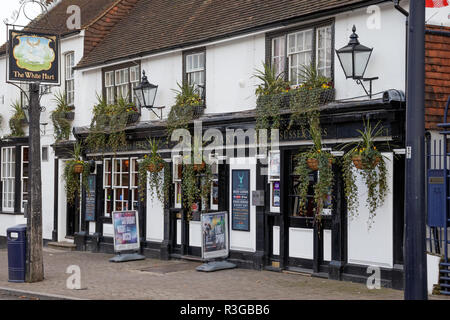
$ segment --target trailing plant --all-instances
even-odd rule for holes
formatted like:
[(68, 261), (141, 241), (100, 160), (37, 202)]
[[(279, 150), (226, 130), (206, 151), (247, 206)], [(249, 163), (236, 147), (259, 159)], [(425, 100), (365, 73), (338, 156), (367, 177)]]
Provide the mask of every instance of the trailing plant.
[(321, 141), (322, 131), (317, 121), (312, 121), (309, 132), (312, 140), (313, 140), (313, 145), (308, 152), (300, 152), (296, 157), (297, 164), (294, 170), (294, 174), (297, 176), (300, 183), (296, 191), (299, 197), (299, 201), (301, 213), (305, 214), (305, 208), (307, 205), (307, 197), (309, 185), (309, 174), (313, 171), (319, 171), (318, 178), (314, 186), (315, 220), (316, 221), (320, 222), (324, 206), (324, 202), (332, 192), (333, 178), (332, 164), (334, 159), (330, 152), (323, 150)]
[(319, 118), (319, 107), (324, 104), (334, 99), (334, 91), (331, 79), (320, 75), (313, 62), (311, 65), (303, 65), (300, 74), (303, 83), (295, 89), (291, 91), (290, 107), (292, 112), (289, 128), (295, 124), (299, 125), (305, 135), (305, 130), (310, 118)]
[(343, 163), (342, 170), (345, 186), (345, 191), (349, 216), (353, 218), (358, 215), (357, 209), (359, 205), (358, 190), (356, 183), (356, 172), (360, 173), (364, 182), (367, 187), (367, 193), (366, 206), (369, 210), (368, 229), (372, 227), (376, 214), (376, 210), (383, 205), (386, 196), (389, 190), (387, 183), (387, 171), (384, 157), (375, 145), (376, 138), (383, 135), (383, 129), (378, 122), (373, 128), (369, 121), (364, 121), (364, 130), (356, 130), (360, 135), (360, 141), (356, 143), (346, 145), (345, 148), (351, 147), (343, 157), (342, 161)]
[(279, 128), (280, 124), (280, 111), (284, 106), (288, 105), (290, 86), (289, 82), (285, 81), (283, 73), (277, 74), (276, 70), (267, 63), (263, 63), (263, 70), (257, 70), (253, 76), (262, 82), (256, 88), (255, 93), (257, 96), (256, 121), (256, 129), (262, 129)]
[(9, 121), (9, 125), (11, 133), (11, 136), (16, 137), (22, 137), (26, 134), (25, 133), (23, 129), (23, 125), (26, 120), (25, 112), (24, 111), (21, 105), (20, 101), (16, 100), (18, 101), (13, 102), (11, 106), (12, 107), (14, 112), (12, 116)]
[[(147, 187), (147, 182), (148, 180), (151, 195), (152, 199), (156, 196), (160, 201), (164, 203), (164, 199), (167, 199), (166, 189), (164, 186), (164, 176), (167, 175), (170, 168), (158, 153), (158, 150), (160, 146), (160, 142), (155, 139), (149, 139), (148, 142), (150, 146), (150, 155), (145, 155), (143, 159), (139, 165), (139, 184), (141, 195), (141, 199), (144, 200), (146, 187)], [(164, 169), (164, 172), (161, 171)]]
[(93, 109), (93, 116), (90, 127), (89, 134), (86, 140), (88, 147), (95, 150), (110, 150), (115, 152), (126, 145), (126, 135), (125, 131), (130, 114), (137, 112), (136, 106), (126, 98), (119, 97), (116, 104), (108, 104), (105, 99), (97, 95), (98, 102)]
[(192, 154), (184, 157), (183, 159), (181, 184), (183, 205), (187, 213), (189, 221), (192, 217), (192, 206), (196, 203), (201, 203), (207, 206), (202, 208), (202, 212), (209, 209), (209, 198), (211, 190), (211, 185), (213, 178), (211, 166), (204, 161), (200, 148), (201, 142), (199, 141), (194, 141), (194, 145)]
[(68, 140), (70, 135), (71, 124), (69, 119), (67, 119), (67, 114), (73, 110), (67, 103), (67, 96), (65, 92), (59, 92), (54, 95), (54, 100), (57, 105), (56, 109), (51, 113), (51, 118), (53, 123), (54, 129), (54, 136), (57, 141), (64, 140)]
[[(80, 194), (83, 187), (89, 192), (88, 177), (90, 173), (90, 168), (89, 163), (81, 159), (82, 154), (82, 150), (81, 143), (76, 143), (72, 155), (72, 160), (67, 161), (64, 169), (63, 176), (65, 183), (65, 187), (67, 199), (67, 204), (74, 204), (76, 197)], [(81, 184), (80, 181), (80, 173), (77, 173), (76, 167), (82, 166), (81, 173)]]
[(177, 129), (187, 129), (189, 124), (201, 111), (204, 107), (204, 102), (198, 91), (192, 83), (192, 85), (185, 83), (181, 85), (177, 82), (178, 89), (172, 89), (176, 94), (175, 101), (175, 105), (171, 107), (168, 117), (167, 122), (168, 140), (170, 141), (173, 132)]

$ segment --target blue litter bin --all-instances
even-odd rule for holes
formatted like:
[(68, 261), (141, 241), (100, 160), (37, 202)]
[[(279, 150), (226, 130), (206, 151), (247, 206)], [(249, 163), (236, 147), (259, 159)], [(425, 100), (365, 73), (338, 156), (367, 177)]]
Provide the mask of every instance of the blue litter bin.
[(7, 229), (7, 236), (8, 258), (8, 262), (9, 282), (25, 282), (26, 266), (26, 250), (27, 240), (26, 235), (27, 225), (18, 225)]

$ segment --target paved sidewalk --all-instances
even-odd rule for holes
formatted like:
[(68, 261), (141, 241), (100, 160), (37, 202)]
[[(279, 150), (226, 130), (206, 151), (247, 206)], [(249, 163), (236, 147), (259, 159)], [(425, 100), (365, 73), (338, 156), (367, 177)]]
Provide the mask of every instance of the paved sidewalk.
[[(290, 299), (403, 299), (403, 291), (388, 289), (368, 290), (365, 285), (348, 282), (335, 281), (316, 278), (303, 275), (240, 269), (226, 270), (213, 273), (205, 273), (194, 271), (199, 263), (175, 260), (163, 261), (150, 259), (119, 264), (107, 262), (112, 255), (98, 253), (74, 252), (67, 252), (44, 247), (45, 281), (31, 284), (9, 283), (7, 269), (7, 250), (0, 250), (0, 287), (38, 293), (85, 299), (132, 299), (165, 300), (178, 299), (187, 300), (208, 299), (267, 300)], [(70, 275), (65, 273), (69, 265), (78, 265), (81, 270), (81, 282), (82, 290), (71, 290), (66, 288), (66, 281)]]

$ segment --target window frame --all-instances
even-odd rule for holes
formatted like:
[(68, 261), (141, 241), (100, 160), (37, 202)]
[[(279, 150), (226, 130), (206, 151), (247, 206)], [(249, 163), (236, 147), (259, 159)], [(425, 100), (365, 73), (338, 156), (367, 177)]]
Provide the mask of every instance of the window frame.
[[(112, 212), (117, 211), (117, 202), (122, 202), (122, 210), (139, 210), (139, 193), (137, 179), (134, 186), (132, 176), (135, 175), (138, 180), (138, 157), (131, 157), (103, 158), (103, 170), (102, 174), (103, 184), (103, 192), (105, 197), (103, 215), (106, 218), (112, 218)], [(128, 185), (123, 185), (122, 175), (127, 174), (122, 169), (122, 165), (123, 161), (129, 161), (128, 170)], [(125, 201), (116, 199), (118, 190), (122, 190), (122, 196), (124, 196), (125, 192), (124, 190), (128, 190), (128, 197)], [(116, 181), (115, 181), (117, 173), (120, 175), (120, 185), (115, 185)], [(117, 172), (115, 165), (118, 160), (120, 163), (120, 171)], [(107, 170), (107, 162), (109, 162), (111, 171)], [(108, 202), (110, 202), (110, 212), (108, 212)], [(111, 199), (108, 201), (108, 194), (111, 194)], [(110, 185), (108, 177), (110, 177), (111, 184)], [(126, 203), (126, 209), (124, 209), (124, 203)]]
[[(65, 76), (64, 81), (65, 85), (66, 99), (68, 106), (74, 106), (75, 96), (75, 78), (74, 74), (75, 60), (75, 53), (76, 52), (72, 51), (64, 54), (64, 64)], [(70, 91), (69, 92), (68, 85), (70, 83), (72, 83), (72, 90)], [(71, 57), (71, 65), (68, 65), (68, 58)], [(70, 93), (72, 93), (72, 99), (69, 98), (71, 97)]]
[[(1, 194), (2, 198), (2, 211), (10, 213), (13, 213), (15, 210), (16, 186), (16, 175), (17, 153), (16, 155), (17, 150), (16, 146), (6, 146), (1, 148), (1, 170), (2, 192)], [(12, 196), (12, 206), (5, 205), (5, 192)], [(9, 167), (9, 175), (5, 174), (5, 165)], [(9, 187), (6, 187), (5, 183), (11, 182), (12, 180), (12, 185), (9, 185)], [(5, 150), (9, 150), (8, 156), (3, 154)], [(6, 202), (10, 202), (7, 195), (6, 197)], [(5, 155), (8, 161), (4, 161)], [(14, 149), (14, 155), (11, 154)], [(6, 191), (11, 189), (13, 191)]]
[[(140, 77), (142, 70), (141, 61), (134, 62), (116, 65), (111, 67), (103, 68), (102, 71), (102, 90), (103, 96), (106, 101), (111, 104), (116, 103), (118, 98), (118, 94), (117, 94), (119, 87), (116, 80), (116, 72), (126, 69), (128, 70), (128, 81), (119, 85), (124, 85), (127, 84), (128, 98), (128, 102), (135, 102), (134, 92), (133, 89), (136, 85), (140, 83)], [(131, 69), (136, 67), (138, 71), (138, 81), (131, 81)], [(107, 75), (111, 75), (111, 85), (106, 87), (106, 81)], [(113, 95), (113, 99), (108, 99), (108, 88), (112, 88)]]
[[(206, 104), (207, 75), (206, 70), (207, 72), (207, 66), (206, 47), (200, 47), (202, 48), (197, 48), (192, 50), (184, 51), (182, 57), (182, 74), (183, 84), (184, 84), (188, 83), (189, 79), (187, 69), (187, 57), (191, 55), (194, 55), (203, 54), (203, 72), (204, 73), (203, 78), (204, 81), (203, 86), (204, 86), (201, 93), (201, 99), (202, 97), (204, 103)], [(192, 71), (188, 73), (200, 72), (202, 71), (202, 70), (196, 70), (198, 71)]]
[[(283, 77), (288, 82), (290, 78), (290, 63), (288, 55), (288, 35), (311, 29), (313, 30), (312, 37), (312, 42), (313, 42), (311, 58), (317, 68), (318, 61), (317, 58), (318, 53), (317, 50), (318, 45), (317, 40), (317, 31), (322, 28), (327, 27), (331, 27), (331, 73), (330, 77), (334, 84), (335, 72), (335, 57), (333, 48), (335, 47), (335, 19), (333, 18), (315, 22), (287, 28), (281, 31), (277, 31), (266, 34), (266, 63), (273, 67), (273, 40), (284, 36), (285, 46), (285, 63)], [(299, 84), (291, 84), (294, 86)]]
[[(26, 193), (23, 188), (24, 186), (24, 180), (26, 179), (29, 184), (30, 163), (30, 150), (29, 146), (21, 146), (21, 153), (20, 172), (21, 172), (20, 177), (20, 181), (21, 189), (20, 187), (21, 192), (20, 199), (20, 206), (21, 212), (24, 212), (25, 207), (24, 206), (24, 202), (28, 203), (29, 196), (29, 192), (28, 187)], [(24, 156), (24, 148), (28, 149), (28, 161), (25, 162), (28, 164), (28, 173), (27, 177), (24, 177), (24, 163), (25, 165)], [(28, 194), (27, 195), (27, 200), (24, 200), (24, 193)]]

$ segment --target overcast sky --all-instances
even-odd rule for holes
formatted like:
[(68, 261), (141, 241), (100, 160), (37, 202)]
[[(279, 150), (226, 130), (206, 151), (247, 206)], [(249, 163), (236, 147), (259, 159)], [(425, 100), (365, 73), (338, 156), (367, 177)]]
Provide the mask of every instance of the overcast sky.
[[(0, 21), (0, 43), (3, 44), (6, 40), (6, 27), (4, 23), (4, 19), (8, 19), (10, 24), (15, 20), (11, 17), (14, 11), (15, 10), (19, 10), (20, 6), (20, 0), (1, 0)], [(37, 4), (30, 3), (30, 4), (25, 5), (25, 14), (31, 18), (35, 18), (41, 11), (40, 6)], [(21, 11), (20, 16), (18, 20), (15, 24), (22, 25), (26, 25), (29, 21), (24, 15), (23, 11)]]

